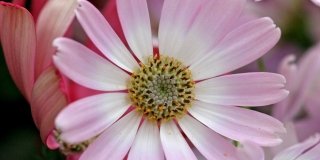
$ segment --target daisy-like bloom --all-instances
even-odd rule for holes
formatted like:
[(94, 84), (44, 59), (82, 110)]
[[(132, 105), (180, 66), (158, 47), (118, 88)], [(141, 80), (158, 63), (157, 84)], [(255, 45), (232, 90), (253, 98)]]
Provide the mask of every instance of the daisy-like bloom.
[(123, 159), (126, 155), (128, 159), (187, 159), (197, 159), (190, 146), (195, 147), (206, 159), (236, 159), (236, 149), (223, 136), (238, 141), (249, 141), (264, 146), (273, 146), (282, 142), (277, 133), (286, 132), (281, 122), (267, 115), (251, 110), (235, 106), (262, 106), (272, 104), (280, 101), (288, 95), (288, 91), (284, 89), (285, 78), (279, 74), (269, 73), (249, 73), (226, 75), (226, 74), (255, 60), (264, 54), (277, 43), (280, 36), (280, 31), (270, 18), (262, 18), (243, 23), (238, 21), (246, 4), (246, 0), (226, 0), (222, 1), (202, 0), (166, 0), (163, 5), (159, 28), (157, 43), (153, 43), (148, 8), (145, 0), (118, 0), (117, 5), (120, 21), (130, 51), (115, 33), (96, 8), (85, 0), (79, 0), (79, 4), (76, 10), (76, 17), (89, 37), (106, 58), (95, 53), (76, 41), (65, 38), (58, 38), (53, 42), (57, 49), (57, 53), (54, 57), (54, 63), (62, 73), (72, 80), (88, 88), (104, 92), (96, 95), (87, 97), (72, 103), (61, 112), (56, 119), (56, 128), (61, 133), (59, 138), (68, 144), (76, 144), (87, 140), (96, 137), (94, 141), (82, 155), (80, 159), (93, 159), (97, 160), (112, 159)]

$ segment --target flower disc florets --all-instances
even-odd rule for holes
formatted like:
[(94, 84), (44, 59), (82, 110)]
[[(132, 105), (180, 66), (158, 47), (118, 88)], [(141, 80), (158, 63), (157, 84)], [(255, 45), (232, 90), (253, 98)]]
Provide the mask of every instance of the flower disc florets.
[(162, 56), (160, 57), (149, 57), (147, 63), (142, 65), (139, 70), (133, 73), (130, 80), (129, 85), (129, 94), (132, 101), (137, 110), (142, 113), (150, 120), (168, 120), (174, 118), (179, 117), (186, 114), (187, 110), (191, 105), (191, 104), (194, 99), (194, 86), (195, 84), (192, 78), (190, 70), (179, 61), (170, 57)]

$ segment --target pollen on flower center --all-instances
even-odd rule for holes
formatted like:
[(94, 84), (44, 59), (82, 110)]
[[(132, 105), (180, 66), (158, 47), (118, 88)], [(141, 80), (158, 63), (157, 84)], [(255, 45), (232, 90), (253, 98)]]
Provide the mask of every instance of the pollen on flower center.
[(154, 121), (165, 120), (171, 120), (169, 119), (180, 117), (187, 113), (187, 109), (191, 106), (191, 104), (194, 99), (194, 82), (192, 78), (190, 70), (185, 67), (181, 62), (171, 57), (162, 56), (160, 57), (149, 57), (147, 63), (142, 65), (139, 70), (133, 73), (130, 80), (128, 88), (129, 88), (129, 94), (132, 101), (137, 110), (150, 120), (156, 120)]

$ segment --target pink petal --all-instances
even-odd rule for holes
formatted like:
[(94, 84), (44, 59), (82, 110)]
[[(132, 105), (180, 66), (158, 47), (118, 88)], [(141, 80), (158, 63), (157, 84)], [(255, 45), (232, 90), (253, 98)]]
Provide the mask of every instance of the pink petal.
[(51, 132), (48, 136), (46, 142), (47, 147), (52, 150), (58, 149), (60, 146), (60, 145), (55, 136), (53, 132)]
[[(193, 18), (197, 15), (199, 10), (202, 5), (204, 5), (203, 0), (168, 0), (164, 1), (163, 8), (161, 14), (160, 22), (159, 27), (159, 48), (160, 54), (164, 54), (169, 55), (175, 57), (178, 55), (180, 49), (184, 43), (184, 39), (188, 30), (189, 25), (192, 24)], [(190, 47), (192, 46), (187, 46)]]
[(287, 112), (286, 115), (285, 120), (289, 120), (295, 117), (305, 103), (310, 92), (314, 89), (316, 81), (319, 77), (320, 63), (320, 43), (314, 47), (309, 50), (301, 59), (298, 65), (299, 66), (298, 71), (296, 82), (297, 85), (296, 92), (293, 91), (293, 94), (289, 96), (290, 100), (290, 105), (289, 103), (290, 108)]
[(255, 111), (238, 107), (226, 106), (215, 105), (202, 102), (196, 100), (193, 107), (189, 111), (194, 117), (204, 124), (218, 133), (228, 138), (242, 142), (249, 141), (256, 143), (263, 146), (272, 146), (280, 144), (282, 141), (277, 134), (285, 132), (285, 128), (284, 128), (282, 123), (274, 118), (265, 114)]
[(105, 93), (81, 99), (72, 103), (60, 113), (57, 117), (55, 121), (56, 127), (61, 133), (61, 139), (69, 143), (74, 144), (82, 142), (94, 137), (99, 134), (115, 122), (119, 118), (123, 115), (130, 105), (130, 101), (128, 98), (126, 93)]
[(60, 0), (50, 0), (45, 6), (42, 10), (37, 21), (36, 29), (37, 37), (37, 50), (35, 66), (36, 74), (37, 78), (42, 72), (45, 69), (52, 64), (52, 57), (55, 51), (55, 49), (52, 45), (53, 40), (58, 37), (64, 35), (64, 34), (74, 18), (74, 10), (77, 4), (77, 0), (70, 0), (66, 1)]
[[(303, 157), (301, 155), (309, 151), (318, 144), (318, 147), (316, 147), (317, 150), (319, 146), (320, 138), (319, 134), (314, 135), (316, 136), (311, 137), (305, 141), (299, 144), (297, 144), (283, 151), (276, 155), (274, 159), (272, 160), (298, 160), (296, 159), (303, 160), (298, 158)], [(316, 160), (320, 158), (319, 150), (318, 151), (316, 154), (312, 153), (317, 156), (319, 157), (315, 159), (303, 159), (305, 160)], [(300, 155), (301, 157), (299, 157)]]
[(186, 135), (199, 151), (203, 154), (206, 159), (221, 160), (238, 160), (235, 156), (235, 148), (230, 141), (227, 140), (202, 124), (198, 121), (188, 115), (187, 115), (178, 121), (181, 128)]
[(128, 156), (128, 160), (138, 160), (136, 159), (145, 160), (164, 160), (164, 155), (161, 144), (160, 140), (160, 136), (159, 129), (157, 123), (151, 122), (147, 120), (145, 120), (142, 124), (138, 132), (134, 142), (131, 148)]
[(54, 62), (58, 69), (69, 78), (83, 86), (93, 89), (103, 91), (118, 90), (122, 90), (127, 88), (127, 81), (130, 76), (117, 67), (79, 43), (70, 39), (64, 38), (59, 38), (54, 41), (54, 44), (57, 48), (57, 55), (54, 56)]
[(297, 84), (294, 84), (297, 74), (297, 68), (298, 70), (296, 63), (295, 65), (296, 57), (296, 56), (291, 54), (283, 58), (283, 59), (280, 64), (279, 69), (278, 68), (279, 72), (278, 73), (282, 74), (287, 80), (287, 82), (286, 87), (290, 90), (294, 90), (296, 85)]
[(121, 24), (128, 43), (131, 49), (135, 54), (142, 62), (146, 62), (148, 57), (154, 54), (153, 53), (152, 37), (150, 20), (149, 13), (146, 0), (118, 0), (117, 2), (118, 12)]
[(249, 142), (242, 142), (240, 146), (238, 148), (238, 155), (240, 160), (265, 160), (264, 153), (263, 149), (259, 146), (253, 143)]
[(315, 5), (320, 6), (320, 0), (311, 0)]
[(285, 87), (291, 92), (291, 93), (288, 98), (287, 98), (280, 102), (276, 104), (275, 105), (272, 111), (273, 112), (273, 116), (282, 121), (287, 114), (288, 109), (291, 107), (290, 103), (292, 94), (296, 91), (298, 85), (297, 84), (297, 74), (298, 76), (297, 70), (297, 66), (294, 62), (296, 58), (294, 55), (288, 55), (281, 61), (280, 66), (278, 70), (280, 70), (278, 72), (286, 77), (287, 83)]
[(114, 63), (126, 71), (133, 72), (134, 69), (138, 67), (138, 63), (135, 60), (131, 54), (111, 27), (100, 12), (91, 4), (85, 0), (79, 0), (79, 4), (76, 10), (76, 16), (85, 31), (90, 38), (94, 43), (98, 49), (102, 51), (104, 55)]
[[(185, 30), (188, 30), (183, 34), (185, 35), (183, 39), (177, 39), (183, 43), (180, 48), (175, 49), (175, 52), (172, 53), (168, 51), (164, 53), (171, 54), (175, 57), (182, 60), (186, 65), (192, 64), (199, 59), (208, 53), (209, 50), (215, 45), (230, 31), (234, 24), (239, 18), (240, 14), (244, 8), (245, 0), (225, 0), (221, 1), (215, 0), (213, 1), (202, 1), (201, 8), (198, 9), (195, 15), (188, 17), (191, 21)], [(176, 27), (177, 22), (171, 22), (172, 28)], [(171, 35), (167, 35), (167, 39), (171, 39)], [(194, 1), (192, 3), (200, 3)], [(195, 4), (194, 8), (198, 6)]]
[(279, 153), (279, 151), (281, 151), (293, 145), (298, 143), (298, 139), (296, 131), (297, 131), (295, 125), (291, 122), (287, 122), (285, 123), (284, 124), (287, 132), (283, 134), (280, 134), (280, 138), (284, 141), (281, 144), (274, 147), (270, 148), (270, 151), (272, 151), (274, 157), (275, 153)]
[(34, 81), (34, 64), (36, 44), (35, 26), (31, 14), (25, 9), (16, 5), (4, 2), (0, 2), (0, 16), (1, 24), (0, 37), (3, 51), (8, 68), (11, 75), (15, 83), (26, 99), (30, 101), (32, 89)]
[(261, 19), (253, 20), (240, 26), (231, 32), (211, 51), (196, 62), (190, 66), (193, 76), (195, 80), (200, 80), (224, 74), (239, 68), (250, 63), (257, 59), (263, 55), (273, 47), (278, 41), (280, 37), (280, 29), (275, 26), (273, 22), (270, 18), (259, 18)]
[(118, 121), (102, 133), (89, 147), (82, 155), (79, 160), (104, 160), (108, 159), (113, 160), (123, 159), (132, 145), (137, 132), (138, 127), (141, 120), (141, 116), (140, 116), (134, 111), (132, 111)]
[(204, 102), (216, 104), (226, 105), (249, 106), (260, 106), (269, 105), (280, 101), (287, 97), (288, 91), (284, 89), (285, 82), (285, 78), (281, 75), (272, 73), (261, 73), (257, 72), (255, 73), (247, 73), (227, 75), (206, 80), (200, 82), (196, 84), (195, 94), (197, 99)]
[(178, 128), (174, 122), (173, 121), (169, 121), (167, 122), (163, 122), (161, 125), (160, 132), (160, 136), (163, 149), (167, 160), (180, 160), (186, 159), (191, 160), (195, 160), (197, 159), (193, 152), (180, 132)]
[(60, 79), (56, 72), (56, 70), (52, 67), (50, 67), (40, 75), (35, 84), (32, 92), (31, 103), (31, 110), (35, 124), (39, 128), (42, 140), (45, 142), (47, 137), (54, 127), (54, 120), (59, 112), (67, 105), (67, 100), (64, 94), (60, 89)]
[(297, 158), (296, 160), (319, 160), (320, 158), (320, 143), (318, 140), (318, 143), (305, 153)]

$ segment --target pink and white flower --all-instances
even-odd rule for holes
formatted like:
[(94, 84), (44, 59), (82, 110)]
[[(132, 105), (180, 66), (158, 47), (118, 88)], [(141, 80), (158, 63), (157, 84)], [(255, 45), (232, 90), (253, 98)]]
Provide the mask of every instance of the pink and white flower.
[(130, 159), (185, 159), (197, 159), (190, 146), (194, 145), (206, 159), (237, 159), (237, 152), (230, 142), (221, 136), (238, 141), (249, 141), (264, 146), (274, 146), (282, 142), (277, 133), (286, 132), (281, 122), (267, 115), (251, 110), (235, 106), (262, 106), (272, 104), (280, 101), (288, 95), (288, 91), (284, 89), (285, 78), (279, 74), (269, 73), (246, 73), (227, 75), (228, 73), (253, 61), (263, 55), (274, 46), (280, 37), (280, 31), (270, 18), (255, 19), (246, 23), (239, 23), (238, 19), (244, 11), (246, 0), (232, 0), (216, 1), (202, 0), (198, 1), (190, 0), (176, 0), (164, 1), (159, 27), (157, 43), (153, 43), (149, 14), (146, 0), (118, 0), (117, 4), (120, 21), (129, 49), (120, 39), (96, 8), (85, 0), (79, 0), (79, 4), (76, 10), (76, 16), (85, 31), (99, 50), (103, 53), (103, 57), (95, 53), (81, 44), (68, 38), (59, 38), (54, 41), (58, 53), (54, 56), (54, 62), (59, 71), (72, 80), (86, 87), (103, 93), (81, 99), (72, 103), (61, 112), (56, 119), (56, 127), (61, 133), (60, 138), (67, 143), (74, 144), (96, 137), (96, 139), (82, 155), (79, 159), (122, 159), (126, 156)]

